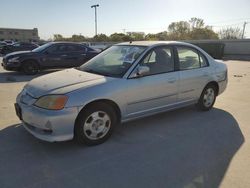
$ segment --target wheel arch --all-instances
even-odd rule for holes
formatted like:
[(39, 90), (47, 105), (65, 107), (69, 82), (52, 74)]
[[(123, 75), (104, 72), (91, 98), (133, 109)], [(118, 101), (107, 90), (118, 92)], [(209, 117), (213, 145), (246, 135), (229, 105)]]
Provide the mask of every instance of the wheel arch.
[(214, 81), (209, 81), (211, 82), (207, 83), (203, 90), (208, 86), (211, 85), (215, 86), (216, 90), (216, 97), (218, 95), (219, 91), (219, 86), (218, 82)]
[[(119, 123), (121, 120), (121, 112), (120, 108), (117, 104), (117, 103), (112, 100), (108, 99), (99, 99), (89, 102), (85, 105), (83, 106), (85, 107), (82, 107), (77, 116), (75, 120), (75, 123), (74, 124), (75, 126), (78, 119), (79, 118), (81, 113), (87, 108), (92, 105), (99, 103), (104, 103), (110, 105), (114, 110), (117, 116), (117, 119)], [(74, 130), (75, 132), (75, 127)]]

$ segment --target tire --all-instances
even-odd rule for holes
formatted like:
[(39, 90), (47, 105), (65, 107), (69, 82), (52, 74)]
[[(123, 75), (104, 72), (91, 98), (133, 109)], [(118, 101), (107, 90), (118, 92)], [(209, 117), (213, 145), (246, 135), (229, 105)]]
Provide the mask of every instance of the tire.
[(216, 100), (217, 92), (217, 88), (212, 84), (210, 84), (206, 86), (203, 91), (197, 104), (198, 109), (202, 111), (206, 111), (210, 110), (213, 106)]
[(101, 144), (107, 140), (111, 135), (117, 123), (117, 118), (116, 114), (114, 110), (111, 106), (107, 104), (102, 102), (98, 102), (86, 107), (86, 109), (83, 109), (79, 114), (75, 124), (74, 136), (76, 141), (81, 144), (85, 144), (89, 146), (91, 146)]
[(39, 68), (38, 64), (34, 61), (27, 61), (23, 63), (22, 67), (22, 71), (27, 75), (34, 75), (38, 73), (39, 69)]

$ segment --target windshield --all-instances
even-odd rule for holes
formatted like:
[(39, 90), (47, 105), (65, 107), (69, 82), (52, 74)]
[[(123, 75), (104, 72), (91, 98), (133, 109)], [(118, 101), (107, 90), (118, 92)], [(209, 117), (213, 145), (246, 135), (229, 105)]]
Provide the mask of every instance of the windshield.
[(40, 52), (47, 48), (48, 47), (52, 45), (52, 43), (47, 43), (43, 45), (36, 48), (31, 51), (33, 52)]
[(87, 63), (81, 66), (79, 69), (83, 71), (112, 77), (122, 77), (127, 71), (135, 61), (142, 53), (146, 48), (145, 46), (134, 46), (128, 45), (124, 46), (118, 45), (117, 46), (113, 46), (103, 52), (92, 59)]

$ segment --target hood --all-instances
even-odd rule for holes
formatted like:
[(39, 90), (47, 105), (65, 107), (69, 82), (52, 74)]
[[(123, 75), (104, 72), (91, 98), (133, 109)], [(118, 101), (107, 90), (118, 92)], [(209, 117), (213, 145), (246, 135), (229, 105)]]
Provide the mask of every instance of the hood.
[(9, 53), (5, 56), (6, 58), (14, 56), (23, 55), (29, 55), (33, 53), (32, 51), (17, 51), (15, 52)]
[(39, 77), (32, 80), (24, 87), (29, 94), (35, 98), (38, 98), (44, 95), (51, 94), (62, 94), (70, 92), (80, 88), (88, 87), (102, 83), (107, 82), (108, 79), (115, 79), (113, 78), (108, 78), (104, 76), (94, 74), (85, 72), (72, 68), (73, 69), (68, 69), (61, 71), (56, 72)]

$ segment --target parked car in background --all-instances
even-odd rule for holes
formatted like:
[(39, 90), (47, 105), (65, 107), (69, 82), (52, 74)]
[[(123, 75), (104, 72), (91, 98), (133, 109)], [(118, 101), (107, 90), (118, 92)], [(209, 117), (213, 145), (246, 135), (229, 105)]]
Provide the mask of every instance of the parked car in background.
[(4, 41), (7, 45), (11, 45), (14, 44), (14, 41), (10, 40), (4, 40)]
[(0, 53), (1, 54), (5, 55), (12, 52), (21, 51), (29, 51), (34, 49), (40, 46), (36, 45), (38, 44), (23, 42), (17, 42), (11, 45), (6, 45), (1, 48)]
[(36, 44), (40, 46), (41, 46), (45, 44), (49, 42), (47, 41), (41, 41), (37, 42), (33, 42)]
[(7, 45), (7, 43), (3, 41), (0, 41), (0, 48)]
[(6, 47), (7, 43), (3, 41), (0, 41), (0, 53), (2, 56), (1, 51), (1, 50), (5, 45)]
[(190, 44), (179, 42), (162, 42), (144, 41), (142, 42), (133, 42), (117, 44), (107, 49), (86, 63), (77, 68), (64, 70), (36, 78), (28, 83), (17, 97), (16, 110), (17, 115), (22, 121), (25, 128), (37, 138), (51, 142), (69, 140), (74, 138), (80, 143), (84, 143), (88, 145), (94, 145), (102, 143), (110, 137), (115, 126), (120, 122), (124, 122), (162, 112), (194, 104), (201, 110), (206, 111), (211, 109), (215, 103), (216, 97), (226, 89), (227, 83), (227, 66), (221, 62), (215, 60), (200, 48)]
[(6, 70), (17, 71), (22, 71), (26, 74), (31, 75), (37, 74), (39, 70), (55, 68), (65, 68), (81, 66), (84, 63), (99, 53), (93, 49), (80, 44), (67, 42), (50, 42), (39, 47), (31, 51), (24, 51), (11, 53), (3, 57), (3, 61), (2, 65)]
[(108, 48), (114, 44), (116, 43), (106, 42), (81, 42), (81, 44), (85, 45), (99, 51), (102, 51)]

